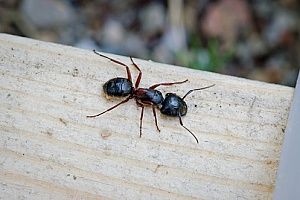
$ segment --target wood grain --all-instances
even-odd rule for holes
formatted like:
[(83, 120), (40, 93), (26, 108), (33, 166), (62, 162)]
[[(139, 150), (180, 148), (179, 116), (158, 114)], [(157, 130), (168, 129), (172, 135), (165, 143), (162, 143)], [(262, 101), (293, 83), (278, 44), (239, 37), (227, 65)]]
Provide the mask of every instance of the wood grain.
[[(133, 59), (144, 72), (140, 87), (148, 87), (156, 83), (189, 80), (186, 84), (157, 88), (164, 93), (174, 92), (182, 96), (190, 89), (216, 84), (215, 86), (206, 90), (195, 92), (186, 98), (189, 110), (187, 115), (183, 119), (185, 125), (196, 134), (199, 140), (198, 145), (190, 134), (180, 126), (178, 119), (163, 116), (158, 112), (158, 122), (161, 132), (157, 132), (151, 109), (147, 107), (144, 115), (142, 139), (139, 135), (139, 119), (141, 110), (133, 100), (106, 114), (97, 118), (87, 119), (86, 115), (96, 114), (119, 102), (119, 99), (106, 99), (102, 93), (102, 84), (113, 77), (127, 77), (124, 68), (96, 55), (91, 51), (19, 37), (4, 34), (0, 34), (1, 106), (0, 119), (0, 184), (1, 189), (0, 198), (7, 199), (136, 199), (271, 199), (273, 191), (284, 132), (293, 95), (293, 88), (174, 66), (136, 59)], [(106, 54), (129, 65), (135, 81), (137, 73), (131, 65), (130, 58)]]

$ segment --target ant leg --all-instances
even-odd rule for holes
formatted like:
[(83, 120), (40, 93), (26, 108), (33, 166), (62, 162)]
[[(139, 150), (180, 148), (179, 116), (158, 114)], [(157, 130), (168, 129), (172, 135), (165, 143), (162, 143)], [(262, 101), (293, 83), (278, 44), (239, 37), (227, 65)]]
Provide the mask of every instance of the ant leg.
[(186, 93), (182, 99), (182, 100), (192, 92), (194, 91), (206, 89), (212, 87), (216, 85), (214, 83), (213, 85), (207, 86), (202, 88), (194, 89), (191, 90)]
[(142, 135), (142, 122), (144, 111), (144, 105), (136, 100), (137, 105), (140, 107), (142, 107), (142, 109), (140, 119), (140, 138)]
[(181, 116), (182, 115), (178, 114), (180, 125), (186, 129), (186, 130), (192, 134), (195, 139), (197, 143), (199, 143), (197, 138), (189, 129), (184, 126), (182, 121)]
[(143, 101), (141, 102), (147, 105), (151, 105), (152, 106), (153, 116), (154, 114), (155, 124), (156, 126), (158, 131), (160, 132), (160, 130), (158, 126), (156, 114), (155, 107), (151, 101)]
[(123, 63), (121, 63), (121, 62), (114, 59), (108, 57), (99, 53), (94, 50), (93, 51), (94, 53), (100, 56), (110, 60), (110, 61), (114, 62), (118, 64), (126, 67), (127, 75), (129, 80), (132, 81), (131, 73), (129, 67)]
[(152, 109), (155, 120), (155, 123), (158, 131), (160, 132), (160, 130), (158, 126), (156, 114), (155, 108), (152, 104)]
[(132, 63), (134, 66), (139, 72), (139, 74), (135, 84), (135, 88), (138, 88), (142, 75), (142, 71), (140, 69), (134, 62), (131, 56), (130, 57), (130, 58), (132, 62)]
[(110, 108), (105, 111), (95, 115), (89, 116), (85, 116), (88, 118), (93, 118), (101, 115), (111, 110), (112, 110), (122, 104), (126, 102), (133, 97), (130, 96), (129, 97), (119, 103), (114, 106)]
[(186, 81), (176, 82), (166, 83), (162, 83), (156, 84), (150, 87), (149, 89), (154, 89), (159, 86), (163, 85), (164, 86), (170, 86), (174, 84), (180, 84), (184, 83), (188, 81), (188, 79), (184, 80)]

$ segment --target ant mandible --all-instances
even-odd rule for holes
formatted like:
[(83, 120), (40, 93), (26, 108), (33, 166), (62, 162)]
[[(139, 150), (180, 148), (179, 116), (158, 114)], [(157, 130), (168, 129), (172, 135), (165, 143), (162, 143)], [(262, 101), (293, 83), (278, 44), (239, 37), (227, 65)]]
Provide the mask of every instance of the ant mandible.
[(152, 109), (157, 129), (160, 132), (157, 122), (155, 107), (161, 104), (164, 100), (164, 99), (160, 91), (154, 89), (160, 86), (170, 86), (174, 84), (181, 84), (187, 82), (188, 80), (183, 81), (179, 82), (163, 83), (155, 84), (148, 88), (139, 88), (139, 84), (142, 76), (142, 72), (138, 66), (133, 61), (132, 57), (129, 57), (133, 65), (139, 72), (138, 76), (135, 83), (135, 86), (133, 86), (131, 74), (129, 67), (123, 63), (114, 59), (108, 57), (97, 52), (93, 50), (94, 53), (111, 61), (120, 65), (125, 66), (127, 74), (127, 78), (119, 77), (111, 79), (104, 84), (103, 87), (104, 93), (109, 96), (120, 97), (124, 97), (128, 96), (127, 98), (115, 105), (104, 111), (100, 113), (95, 115), (87, 116), (87, 118), (94, 118), (114, 109), (120, 105), (128, 101), (134, 97), (137, 105), (142, 108), (140, 119), (140, 138), (142, 134), (142, 122), (144, 111), (144, 105), (148, 105), (152, 106)]
[(192, 134), (198, 144), (199, 142), (196, 136), (186, 127), (183, 124), (181, 117), (186, 115), (187, 111), (187, 105), (185, 101), (184, 100), (186, 96), (187, 96), (194, 91), (206, 89), (214, 86), (215, 84), (209, 86), (201, 88), (189, 90), (182, 98), (177, 95), (173, 93), (167, 93), (165, 98), (163, 102), (162, 103), (162, 107), (160, 108), (160, 112), (165, 115), (173, 117), (178, 117), (179, 119), (180, 125), (185, 128), (188, 132)]

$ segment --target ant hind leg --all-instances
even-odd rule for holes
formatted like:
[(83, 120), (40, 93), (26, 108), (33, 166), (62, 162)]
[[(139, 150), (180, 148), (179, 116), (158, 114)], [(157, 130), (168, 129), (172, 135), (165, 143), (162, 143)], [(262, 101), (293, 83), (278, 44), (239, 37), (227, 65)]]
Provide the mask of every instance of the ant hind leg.
[(94, 50), (93, 51), (94, 53), (109, 60), (125, 67), (126, 67), (127, 75), (129, 80), (132, 81), (131, 73), (129, 67), (123, 63), (121, 62), (106, 56), (99, 53)]
[(130, 57), (131, 61), (134, 66), (139, 72), (139, 74), (135, 83), (135, 88), (138, 88), (142, 75), (142, 72), (135, 62), (133, 60), (131, 56)]

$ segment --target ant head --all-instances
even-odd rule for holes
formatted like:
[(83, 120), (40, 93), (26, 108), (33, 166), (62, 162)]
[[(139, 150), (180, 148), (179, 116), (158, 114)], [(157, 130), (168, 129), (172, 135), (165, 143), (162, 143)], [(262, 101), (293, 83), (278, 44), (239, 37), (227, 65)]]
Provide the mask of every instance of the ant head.
[(166, 98), (172, 96), (178, 96), (174, 93), (167, 93), (166, 96)]

